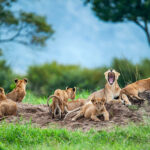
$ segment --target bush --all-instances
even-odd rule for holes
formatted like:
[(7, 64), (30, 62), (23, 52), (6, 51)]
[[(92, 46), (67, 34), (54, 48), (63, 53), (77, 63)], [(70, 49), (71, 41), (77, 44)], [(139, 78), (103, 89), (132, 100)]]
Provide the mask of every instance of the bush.
[(55, 62), (54, 62), (50, 64), (46, 64), (39, 66), (31, 66), (28, 71), (27, 76), (30, 82), (29, 87), (34, 93), (38, 95), (42, 94), (43, 95), (47, 95), (51, 94), (54, 90), (58, 88), (63, 89), (68, 86), (71, 87), (77, 86), (79, 89), (84, 89), (93, 90), (97, 87), (100, 86), (100, 88), (103, 87), (105, 81), (103, 80), (104, 76), (103, 73), (105, 72), (101, 70), (106, 70), (105, 68), (97, 69), (91, 69), (81, 68), (80, 66), (74, 65), (62, 65), (58, 64)]
[(126, 59), (122, 59), (114, 58), (110, 66), (106, 67), (101, 67), (94, 69), (81, 68), (80, 66), (76, 65), (62, 65), (55, 62), (38, 66), (33, 66), (29, 67), (27, 74), (27, 76), (30, 82), (30, 84), (28, 84), (29, 89), (33, 91), (36, 95), (43, 95), (47, 96), (53, 93), (56, 88), (65, 89), (66, 86), (72, 87), (76, 86), (79, 90), (83, 90), (81, 89), (93, 91), (104, 87), (105, 83), (104, 73), (107, 69), (112, 68), (121, 73), (118, 81), (121, 88), (127, 85), (140, 79), (146, 78), (149, 77), (150, 71), (149, 67), (150, 65), (150, 60), (146, 59), (142, 60), (140, 64), (134, 64), (130, 61)]
[(10, 91), (13, 84), (14, 75), (10, 67), (7, 65), (5, 60), (0, 60), (0, 86), (4, 88), (6, 92)]

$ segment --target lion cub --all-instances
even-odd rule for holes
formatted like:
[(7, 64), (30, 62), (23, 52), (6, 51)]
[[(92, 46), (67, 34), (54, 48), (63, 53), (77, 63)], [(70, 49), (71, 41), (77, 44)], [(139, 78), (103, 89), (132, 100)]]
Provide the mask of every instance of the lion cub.
[(16, 79), (15, 78), (16, 88), (15, 89), (6, 95), (8, 99), (10, 99), (16, 102), (22, 102), (22, 101), (26, 94), (26, 89), (27, 79), (20, 80)]
[(70, 112), (71, 111), (84, 105), (84, 103), (85, 105), (87, 101), (85, 100), (87, 99), (83, 99), (79, 98), (79, 99), (73, 101), (69, 101), (67, 104), (67, 108)]
[(50, 96), (49, 97), (47, 101), (47, 105), (49, 106), (49, 103), (48, 103), (51, 98), (53, 98), (52, 100), (52, 104), (50, 106), (50, 112), (52, 112), (52, 117), (56, 117), (56, 113), (58, 110), (59, 116), (59, 118), (61, 118), (61, 114), (64, 113), (65, 109), (67, 112), (67, 105), (68, 99), (74, 100), (75, 98), (76, 93), (76, 89), (75, 87), (73, 88), (68, 88), (67, 86), (66, 90), (63, 90), (59, 89), (55, 90), (54, 95)]
[(101, 115), (101, 113), (104, 117), (104, 120), (107, 121), (109, 120), (109, 114), (106, 109), (105, 106), (105, 102), (106, 102), (105, 98), (97, 98), (93, 97), (91, 100), (92, 103), (88, 103), (83, 106), (80, 111), (76, 116), (72, 118), (72, 121), (74, 121), (78, 119), (80, 117), (84, 116), (85, 118), (89, 118), (93, 120), (94, 121), (100, 121), (100, 120), (97, 116)]
[(17, 106), (15, 102), (9, 99), (8, 100), (6, 96), (3, 88), (0, 88), (0, 117), (2, 117), (8, 115), (16, 115), (17, 111)]
[(146, 79), (140, 80), (128, 85), (124, 88), (121, 90), (120, 95), (119, 97), (124, 100), (128, 100), (128, 97), (126, 96), (130, 96), (131, 98), (135, 98), (139, 100), (144, 100), (138, 96), (138, 94), (143, 92), (147, 90), (150, 90), (150, 78), (148, 78)]

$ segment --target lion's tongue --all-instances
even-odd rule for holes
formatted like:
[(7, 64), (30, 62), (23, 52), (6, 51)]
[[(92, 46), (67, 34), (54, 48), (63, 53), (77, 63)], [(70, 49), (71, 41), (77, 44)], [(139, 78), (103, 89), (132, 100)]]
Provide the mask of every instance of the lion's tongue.
[(109, 83), (112, 84), (113, 84), (113, 78), (109, 78)]

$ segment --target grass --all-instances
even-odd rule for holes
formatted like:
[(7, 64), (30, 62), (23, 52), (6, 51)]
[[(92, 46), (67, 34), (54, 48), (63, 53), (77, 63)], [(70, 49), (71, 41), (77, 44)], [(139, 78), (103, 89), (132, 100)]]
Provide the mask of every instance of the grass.
[[(60, 150), (116, 150), (150, 150), (150, 121), (146, 122), (148, 123), (138, 125), (132, 124), (128, 126), (124, 127), (116, 127), (112, 130), (108, 132), (109, 131), (100, 131), (98, 132), (94, 130), (90, 130), (89, 132), (83, 132), (79, 130), (73, 131), (69, 131), (66, 129), (62, 129), (54, 127), (55, 128), (40, 129), (42, 128), (35, 127), (29, 123), (23, 124), (8, 124), (4, 122), (0, 124), (0, 150)], [(25, 103), (38, 104), (46, 104), (47, 98), (39, 98), (35, 97), (31, 92), (27, 92), (26, 98), (22, 101)], [(81, 93), (77, 93), (76, 99), (80, 97), (81, 98), (87, 98), (90, 93), (86, 91)]]
[(92, 130), (88, 132), (84, 133), (78, 130), (76, 131), (69, 131), (65, 129), (55, 129), (57, 128), (49, 129), (51, 128), (46, 129), (42, 129), (35, 127), (33, 127), (29, 124), (22, 125), (18, 124), (14, 125), (15, 124), (10, 124), (2, 123), (0, 127), (0, 149), (3, 150), (38, 150), (48, 150), (52, 149), (57, 150), (57, 149), (66, 150), (96, 150), (94, 149), (101, 150), (149, 150), (150, 148), (150, 124), (137, 126), (133, 124), (132, 124), (127, 127), (123, 128), (117, 127), (113, 130), (109, 132), (105, 131), (101, 131), (97, 132), (93, 130)]

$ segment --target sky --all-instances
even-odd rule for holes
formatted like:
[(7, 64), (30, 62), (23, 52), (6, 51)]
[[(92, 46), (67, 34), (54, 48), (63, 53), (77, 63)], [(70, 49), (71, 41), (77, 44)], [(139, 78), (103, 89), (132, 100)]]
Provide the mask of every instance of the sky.
[(89, 6), (83, 5), (83, 1), (81, 0), (32, 0), (32, 4), (30, 0), (23, 1), (19, 0), (17, 4), (13, 5), (13, 10), (15, 11), (24, 10), (28, 12), (34, 12), (40, 15), (46, 16), (48, 23), (52, 25), (52, 27), (55, 31), (53, 38), (48, 40), (44, 48), (32, 47), (32, 48), (24, 46), (20, 44), (10, 43), (6, 43), (1, 45), (4, 50), (4, 57), (12, 68), (16, 73), (25, 74), (29, 66), (37, 64), (50, 63), (53, 61), (63, 64), (75, 64), (80, 65), (83, 67), (92, 68), (99, 67), (103, 65), (110, 65), (113, 58), (115, 57), (122, 58), (126, 58), (136, 63), (145, 57), (150, 58), (150, 48), (148, 45), (145, 34), (140, 28), (133, 23), (129, 22), (121, 23), (112, 23), (104, 22), (96, 17), (94, 13)]

